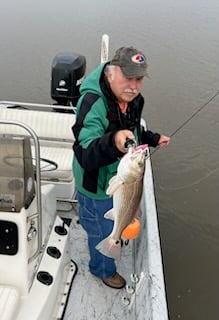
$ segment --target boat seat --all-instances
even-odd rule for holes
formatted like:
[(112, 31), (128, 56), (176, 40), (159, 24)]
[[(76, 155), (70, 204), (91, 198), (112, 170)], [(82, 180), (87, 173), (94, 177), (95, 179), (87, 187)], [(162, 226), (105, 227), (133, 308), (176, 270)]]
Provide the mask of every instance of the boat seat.
[[(21, 122), (27, 125), (35, 131), (40, 140), (44, 139), (50, 141), (67, 141), (72, 143), (74, 139), (73, 134), (71, 128), (75, 121), (75, 115), (68, 113), (63, 113), (44, 111), (14, 109), (6, 108), (2, 108), (0, 114), (0, 120), (12, 120)], [(23, 134), (27, 135), (27, 132), (20, 127), (14, 126), (13, 129), (13, 133), (19, 134)], [(11, 133), (12, 129), (9, 125), (0, 125), (3, 127), (0, 132)]]
[(13, 320), (16, 318), (16, 314), (19, 306), (19, 299), (20, 301), (19, 293), (17, 289), (12, 287), (0, 285), (0, 319), (3, 320)]
[[(73, 180), (72, 167), (73, 152), (72, 145), (74, 141), (74, 137), (72, 131), (72, 126), (75, 121), (75, 115), (73, 114), (44, 111), (28, 110), (12, 109), (2, 108), (0, 115), (0, 120), (10, 120), (22, 122), (34, 130), (39, 139), (40, 145), (40, 157), (56, 162), (58, 166), (56, 170), (50, 171), (42, 170), (41, 175), (42, 180), (49, 181), (59, 181), (68, 182)], [(28, 135), (28, 132), (21, 127), (2, 124), (0, 127), (0, 134), (6, 135), (7, 134), (11, 134)], [(34, 146), (32, 146), (33, 159), (35, 155)]]
[[(48, 171), (46, 170), (47, 164), (42, 161), (41, 162), (41, 179), (47, 181), (58, 181), (69, 182), (73, 180), (72, 166), (73, 154), (72, 148), (50, 147), (45, 146), (41, 146), (40, 151), (41, 158), (46, 159), (50, 161), (55, 161), (57, 165), (57, 169), (55, 170)], [(34, 148), (32, 148), (32, 153), (34, 158)], [(49, 164), (48, 167), (49, 169)]]

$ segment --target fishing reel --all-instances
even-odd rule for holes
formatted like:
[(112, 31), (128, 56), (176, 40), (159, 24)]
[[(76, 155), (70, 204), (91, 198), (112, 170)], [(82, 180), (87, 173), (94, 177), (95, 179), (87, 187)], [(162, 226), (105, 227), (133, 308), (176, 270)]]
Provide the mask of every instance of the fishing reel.
[(124, 144), (125, 149), (130, 150), (128, 149), (132, 149), (136, 147), (136, 142), (132, 139), (126, 138), (125, 146)]
[(148, 145), (146, 144), (141, 145), (137, 146), (135, 140), (127, 138), (126, 137), (126, 141), (124, 146), (127, 151), (128, 152), (132, 152), (135, 148), (136, 152), (137, 150), (141, 150), (145, 152), (145, 158), (147, 158), (148, 154)]

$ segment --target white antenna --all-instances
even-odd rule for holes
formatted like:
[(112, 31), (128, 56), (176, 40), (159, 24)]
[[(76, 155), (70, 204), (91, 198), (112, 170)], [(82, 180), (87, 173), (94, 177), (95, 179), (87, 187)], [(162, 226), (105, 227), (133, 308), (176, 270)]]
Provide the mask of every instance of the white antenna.
[(109, 36), (106, 34), (105, 33), (102, 37), (101, 48), (101, 63), (104, 63), (108, 61), (109, 45)]

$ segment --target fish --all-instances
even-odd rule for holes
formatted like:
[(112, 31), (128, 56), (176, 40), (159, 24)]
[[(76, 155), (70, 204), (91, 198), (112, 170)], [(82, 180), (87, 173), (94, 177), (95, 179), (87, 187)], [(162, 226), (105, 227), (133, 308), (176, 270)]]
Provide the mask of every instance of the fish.
[(146, 164), (146, 153), (148, 149), (148, 145), (140, 145), (142, 146), (128, 148), (128, 151), (121, 159), (117, 169), (117, 174), (110, 179), (108, 187), (106, 191), (107, 195), (113, 197), (113, 207), (105, 213), (104, 217), (108, 219), (114, 220), (114, 224), (113, 229), (110, 235), (97, 244), (96, 249), (104, 255), (108, 257), (120, 260), (121, 256), (122, 236), (123, 230), (132, 222), (134, 218), (139, 216), (140, 210), (140, 205), (143, 189), (143, 182)]

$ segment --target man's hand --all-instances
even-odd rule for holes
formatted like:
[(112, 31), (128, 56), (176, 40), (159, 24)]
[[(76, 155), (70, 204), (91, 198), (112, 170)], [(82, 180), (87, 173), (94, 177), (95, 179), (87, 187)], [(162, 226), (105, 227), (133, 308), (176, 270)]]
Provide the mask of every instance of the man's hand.
[(169, 144), (170, 140), (170, 137), (163, 135), (161, 135), (159, 140), (158, 145), (160, 147), (165, 147)]
[(114, 141), (117, 148), (119, 150), (124, 153), (128, 152), (127, 151), (126, 147), (125, 149), (125, 144), (127, 140), (127, 139), (131, 139), (131, 140), (135, 141), (135, 138), (133, 132), (129, 130), (120, 130), (115, 134), (114, 139)]

